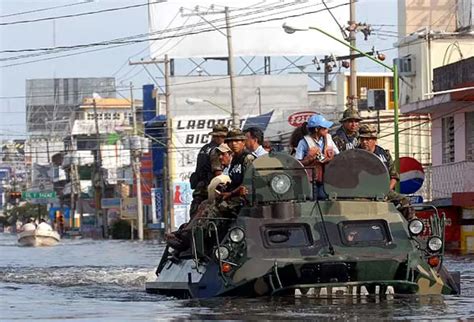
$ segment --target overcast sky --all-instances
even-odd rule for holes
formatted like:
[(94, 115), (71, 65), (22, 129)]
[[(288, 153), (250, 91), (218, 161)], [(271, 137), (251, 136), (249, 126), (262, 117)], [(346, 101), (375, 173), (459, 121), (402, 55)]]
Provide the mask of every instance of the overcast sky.
[[(0, 0), (0, 51), (15, 49), (74, 45), (106, 40), (140, 34), (148, 32), (148, 16), (146, 6), (111, 12), (85, 16), (21, 24), (1, 25), (3, 23), (80, 13), (145, 3), (146, 0), (133, 1), (117, 0), (97, 0), (85, 3), (81, 0), (46, 1), (40, 0)], [(147, 42), (54, 59), (28, 63), (33, 60), (44, 59), (52, 56), (42, 56), (18, 60), (0, 61), (0, 140), (13, 137), (25, 137), (25, 80), (39, 78), (106, 77), (115, 76), (118, 83), (127, 84), (132, 81), (137, 88), (152, 81), (142, 67), (129, 67), (126, 62), (130, 59), (135, 60), (148, 56)], [(378, 50), (392, 48), (396, 39), (393, 35), (397, 25), (397, 7), (396, 0), (359, 0), (357, 6), (357, 21), (370, 23), (380, 32), (371, 36), (368, 41), (363, 41), (363, 35), (358, 35), (358, 47), (365, 50), (375, 46)], [(359, 71), (381, 71), (380, 67), (360, 58), (358, 65)], [(59, 6), (66, 7), (13, 16), (5, 16), (11, 14)], [(388, 57), (386, 61), (390, 64), (391, 60), (396, 54), (396, 49), (384, 52)], [(281, 68), (282, 62), (275, 58), (272, 62), (272, 69)], [(7, 54), (1, 53), (0, 59), (22, 54)], [(123, 95), (129, 97), (128, 92), (124, 90)], [(20, 64), (15, 66), (6, 66), (11, 64)]]

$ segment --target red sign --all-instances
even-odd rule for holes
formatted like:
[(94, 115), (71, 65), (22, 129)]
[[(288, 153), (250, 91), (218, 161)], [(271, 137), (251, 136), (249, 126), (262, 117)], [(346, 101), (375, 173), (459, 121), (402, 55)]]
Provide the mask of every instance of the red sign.
[(310, 117), (315, 114), (316, 114), (316, 112), (310, 111), (306, 111), (302, 112), (299, 112), (291, 114), (288, 118), (288, 122), (291, 126), (295, 127), (299, 127), (300, 126), (305, 122), (307, 122)]

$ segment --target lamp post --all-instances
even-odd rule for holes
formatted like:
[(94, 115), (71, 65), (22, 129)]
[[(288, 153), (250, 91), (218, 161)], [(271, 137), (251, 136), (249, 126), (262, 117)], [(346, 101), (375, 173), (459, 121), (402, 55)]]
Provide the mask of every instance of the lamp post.
[[(282, 26), (285, 32), (291, 34), (297, 31), (306, 31), (311, 29), (319, 32), (347, 47), (363, 56), (368, 58), (374, 62), (388, 69), (393, 72), (394, 92), (393, 98), (394, 100), (394, 143), (395, 165), (397, 172), (399, 172), (399, 130), (398, 126), (399, 112), (399, 105), (398, 94), (399, 90), (398, 73), (398, 69), (396, 64), (393, 65), (393, 67), (386, 64), (382, 62), (363, 52), (357, 48), (336, 37), (317, 27), (311, 26), (304, 28), (298, 28), (288, 25), (285, 22)], [(397, 184), (397, 186), (397, 192), (399, 189)]]
[[(235, 115), (237, 120), (239, 119), (237, 113), (234, 113), (230, 110), (222, 106), (211, 101), (206, 99), (196, 98), (187, 98), (186, 101), (187, 104), (192, 105), (196, 104), (197, 103), (207, 103), (214, 106), (223, 111), (230, 114), (233, 117)], [(234, 126), (238, 126), (238, 124), (234, 124)]]

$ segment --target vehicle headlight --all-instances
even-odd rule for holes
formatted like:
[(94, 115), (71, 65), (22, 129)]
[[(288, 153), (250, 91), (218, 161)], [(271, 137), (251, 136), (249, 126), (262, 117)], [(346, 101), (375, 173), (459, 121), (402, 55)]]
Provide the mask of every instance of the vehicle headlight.
[(240, 228), (235, 228), (230, 231), (229, 236), (230, 240), (235, 243), (239, 243), (240, 242), (244, 239), (245, 235), (244, 231)]
[(289, 176), (285, 174), (279, 174), (275, 176), (274, 176), (271, 181), (271, 187), (275, 193), (280, 194), (284, 194), (290, 189), (291, 185), (291, 180)]
[(224, 246), (220, 246), (220, 247), (216, 249), (214, 254), (215, 254), (216, 259), (225, 260), (229, 257), (229, 250), (228, 248)]
[(429, 238), (427, 244), (428, 249), (432, 252), (436, 252), (440, 251), (443, 245), (443, 243), (440, 237), (436, 236), (432, 236), (434, 237)]
[(424, 229), (424, 225), (422, 221), (418, 219), (414, 219), (409, 222), (408, 227), (409, 231), (412, 235), (416, 236), (422, 233)]

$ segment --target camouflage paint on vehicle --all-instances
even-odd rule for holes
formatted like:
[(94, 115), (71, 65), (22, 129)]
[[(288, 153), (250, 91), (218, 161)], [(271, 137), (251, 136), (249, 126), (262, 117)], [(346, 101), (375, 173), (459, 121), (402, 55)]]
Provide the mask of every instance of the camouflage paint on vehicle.
[[(442, 259), (442, 252), (434, 253), (426, 250), (426, 241), (410, 235), (408, 224), (392, 203), (383, 200), (388, 191), (389, 180), (387, 170), (376, 156), (361, 150), (348, 150), (337, 156), (326, 168), (325, 187), (331, 199), (317, 202), (312, 199), (311, 172), (290, 156), (283, 154), (271, 154), (257, 159), (247, 171), (243, 182), (249, 191), (248, 202), (241, 210), (236, 219), (220, 218), (204, 219), (193, 230), (192, 252), (179, 258), (168, 257), (166, 252), (157, 270), (157, 282), (147, 283), (147, 291), (184, 297), (243, 296), (253, 296), (308, 293), (330, 296), (335, 290), (344, 294), (384, 294), (389, 293), (412, 294), (454, 294), (460, 292), (457, 284), (442, 265), (431, 267), (427, 261), (429, 257), (437, 256)], [(432, 220), (438, 234), (443, 234), (442, 218)], [(242, 230), (244, 238), (237, 240), (243, 236), (234, 232)], [(287, 190), (283, 189), (288, 182), (292, 186)], [(225, 247), (225, 251), (216, 251), (220, 247)]]

